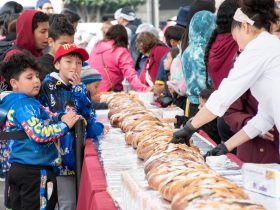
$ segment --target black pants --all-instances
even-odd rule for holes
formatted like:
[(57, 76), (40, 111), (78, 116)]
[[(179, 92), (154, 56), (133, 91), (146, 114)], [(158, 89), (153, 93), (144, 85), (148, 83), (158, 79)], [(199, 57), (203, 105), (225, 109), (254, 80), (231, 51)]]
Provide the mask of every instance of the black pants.
[[(225, 142), (226, 141), (234, 135), (236, 133), (233, 133), (230, 129), (230, 128), (226, 122), (225, 122), (223, 117), (218, 117), (217, 120), (217, 124), (219, 135), (221, 139), (221, 142)], [(230, 152), (234, 154), (238, 153), (237, 152), (237, 149), (235, 147), (235, 149)]]
[(8, 182), (10, 190), (10, 198), (11, 206), (13, 210), (37, 210), (41, 209), (52, 210), (54, 209), (57, 202), (57, 187), (56, 178), (52, 168), (40, 167), (38, 166), (24, 165), (13, 163), (9, 169), (8, 178)]
[(230, 128), (226, 122), (225, 122), (223, 117), (218, 117), (217, 120), (217, 124), (219, 135), (221, 139), (222, 142), (225, 142), (226, 141), (234, 135), (234, 134), (230, 129)]
[(8, 178), (8, 172), (5, 172), (5, 182), (4, 197), (4, 204), (6, 208), (11, 208), (9, 193), (9, 189)]
[(189, 111), (188, 118), (190, 118), (194, 117), (199, 110), (198, 107), (199, 105), (198, 104), (194, 104), (190, 103), (189, 106)]

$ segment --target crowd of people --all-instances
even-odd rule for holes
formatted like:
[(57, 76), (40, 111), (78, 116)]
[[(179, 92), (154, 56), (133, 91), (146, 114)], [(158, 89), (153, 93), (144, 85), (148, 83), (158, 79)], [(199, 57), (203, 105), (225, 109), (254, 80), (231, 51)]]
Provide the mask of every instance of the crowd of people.
[(59, 14), (54, 14), (50, 0), (38, 0), (35, 10), (24, 10), (21, 4), (11, 1), (6, 3), (0, 10), (0, 90), (3, 96), (0, 105), (1, 131), (14, 135), (10, 140), (0, 141), (0, 170), (5, 179), (5, 205), (7, 209), (76, 209), (75, 162), (73, 147), (74, 136), (71, 129), (81, 117), (86, 123), (86, 137), (91, 138), (96, 144), (101, 135), (105, 135), (109, 128), (96, 120), (95, 110), (108, 108), (106, 103), (100, 103), (100, 93), (109, 91), (122, 92), (126, 81), (134, 91), (150, 91), (154, 93), (156, 102), (163, 107), (177, 106), (184, 110), (185, 116), (176, 116), (174, 126), (181, 129), (176, 131), (171, 142), (188, 144), (193, 133), (200, 129), (205, 132), (219, 145), (205, 155), (221, 155), (234, 151), (242, 161), (254, 163), (280, 163), (279, 152), (279, 100), (276, 93), (279, 87), (280, 50), (278, 4), (273, 0), (224, 0), (217, 9), (215, 0), (195, 0), (189, 7), (183, 6), (178, 9), (177, 18), (174, 23), (165, 27), (162, 32), (165, 37), (160, 37), (160, 31), (150, 24), (142, 23), (130, 6), (118, 9), (115, 13), (115, 21), (105, 21), (102, 26), (103, 40), (89, 40), (81, 45), (75, 44), (75, 34), (81, 17), (72, 10), (65, 9)]

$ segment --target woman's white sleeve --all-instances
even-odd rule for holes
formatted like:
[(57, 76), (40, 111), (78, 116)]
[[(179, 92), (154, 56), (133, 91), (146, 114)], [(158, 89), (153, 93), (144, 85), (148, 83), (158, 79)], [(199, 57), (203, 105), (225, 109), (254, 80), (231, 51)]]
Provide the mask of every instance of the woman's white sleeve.
[(212, 93), (210, 97), (207, 101), (206, 106), (211, 112), (217, 116), (223, 116), (226, 111), (231, 104), (236, 100), (251, 87), (253, 86), (255, 82), (259, 79), (265, 69), (264, 65), (266, 61), (260, 58), (260, 53), (255, 51), (244, 51), (240, 56), (235, 63), (233, 68), (230, 72), (228, 78), (223, 79), (219, 87), (219, 89)]
[(274, 121), (272, 117), (267, 113), (267, 111), (259, 105), (258, 108), (258, 112), (256, 116), (255, 116), (250, 120), (247, 123), (243, 128), (243, 129), (245, 132), (251, 139), (254, 138), (260, 134), (263, 134), (270, 130), (274, 125)]

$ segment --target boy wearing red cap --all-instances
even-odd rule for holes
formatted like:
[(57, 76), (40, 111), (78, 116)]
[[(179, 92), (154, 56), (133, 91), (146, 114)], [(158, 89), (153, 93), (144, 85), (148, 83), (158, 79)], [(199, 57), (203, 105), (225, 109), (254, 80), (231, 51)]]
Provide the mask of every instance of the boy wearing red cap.
[[(65, 104), (74, 103), (75, 112), (78, 114), (83, 116), (87, 122), (86, 130), (88, 138), (92, 138), (96, 139), (102, 134), (104, 125), (96, 121), (95, 113), (92, 108), (91, 100), (87, 96), (86, 86), (81, 82), (80, 77), (82, 65), (82, 62), (88, 59), (89, 55), (84, 49), (78, 47), (74, 44), (64, 44), (59, 47), (55, 54), (54, 61), (55, 68), (59, 71), (59, 73), (53, 72), (50, 74), (43, 80), (41, 89), (39, 95), (39, 101), (52, 111), (59, 112), (65, 112)], [(60, 154), (62, 158), (62, 165), (56, 168), (58, 187), (58, 200), (59, 208), (64, 209), (76, 209), (75, 180), (75, 176), (74, 167), (75, 163), (73, 149), (73, 137), (69, 132), (66, 136), (62, 137), (60, 143), (61, 150)]]

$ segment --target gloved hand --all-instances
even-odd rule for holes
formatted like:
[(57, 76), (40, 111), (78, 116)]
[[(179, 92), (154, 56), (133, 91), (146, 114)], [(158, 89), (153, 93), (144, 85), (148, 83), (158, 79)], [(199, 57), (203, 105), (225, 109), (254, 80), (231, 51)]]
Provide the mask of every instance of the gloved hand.
[(223, 155), (229, 153), (229, 151), (225, 145), (226, 144), (223, 143), (219, 144), (214, 148), (206, 153), (204, 156), (205, 159), (208, 156), (218, 156)]
[(169, 142), (171, 143), (180, 144), (178, 143), (187, 144), (189, 147), (189, 141), (191, 137), (196, 131), (198, 129), (196, 129), (192, 126), (191, 121), (193, 119), (190, 119), (182, 129), (177, 131), (173, 133), (173, 137), (171, 141)]

